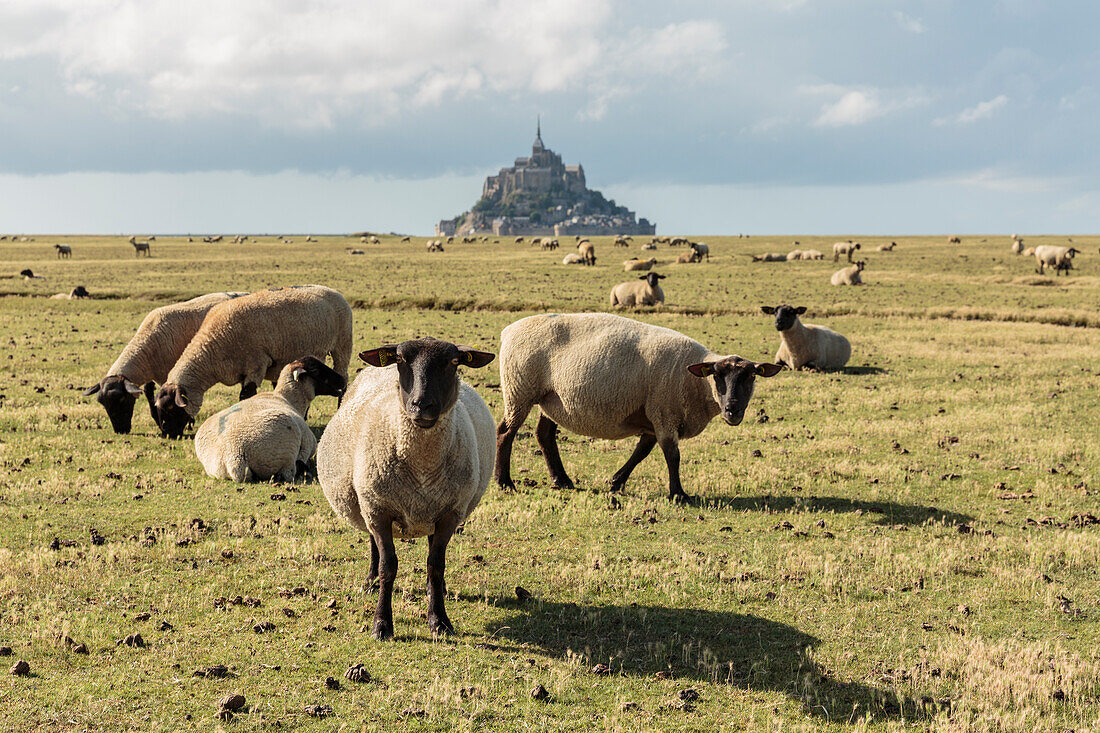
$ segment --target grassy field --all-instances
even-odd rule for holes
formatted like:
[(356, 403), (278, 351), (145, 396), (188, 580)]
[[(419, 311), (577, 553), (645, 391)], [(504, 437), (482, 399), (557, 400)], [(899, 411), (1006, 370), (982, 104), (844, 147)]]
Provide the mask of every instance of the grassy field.
[[(149, 308), (203, 293), (302, 283), (330, 284), (355, 305), (356, 349), (429, 334), (495, 352), (504, 325), (540, 311), (606, 310), (609, 287), (632, 277), (618, 264), (640, 248), (617, 249), (598, 237), (596, 268), (561, 266), (562, 255), (511, 242), (448, 245), (441, 255), (387, 236), (379, 246), (336, 237), (284, 245), (271, 236), (243, 246), (158, 238), (149, 259), (137, 259), (123, 237), (36, 237), (34, 242), (0, 242), (0, 322), (7, 353), (0, 396), (0, 645), (31, 666), (29, 676), (0, 675), (0, 714), (12, 730), (372, 730), (402, 724), (413, 730), (1066, 730), (1100, 730), (1100, 264), (1100, 237), (1073, 237), (1080, 254), (1072, 277), (1037, 276), (1034, 260), (1011, 254), (1008, 237), (900, 238), (892, 254), (872, 251), (887, 238), (863, 238), (866, 287), (830, 287), (831, 262), (754, 263), (747, 254), (793, 249), (792, 238), (710, 238), (710, 264), (668, 265), (681, 250), (661, 245), (657, 255), (668, 304), (635, 317), (682, 331), (717, 351), (770, 361), (780, 340), (760, 305), (806, 305), (807, 317), (848, 335), (854, 346), (850, 368), (840, 373), (787, 372), (759, 383), (744, 424), (734, 429), (718, 421), (682, 446), (684, 487), (701, 499), (694, 507), (668, 504), (664, 463), (656, 453), (638, 468), (623, 495), (610, 495), (605, 483), (633, 446), (564, 434), (561, 453), (579, 491), (551, 489), (530, 422), (515, 444), (513, 493), (492, 487), (448, 552), (449, 613), (458, 634), (432, 641), (425, 624), (425, 541), (400, 543), (393, 644), (369, 639), (374, 597), (364, 589), (369, 543), (334, 517), (317, 485), (236, 485), (205, 476), (189, 441), (162, 441), (139, 403), (131, 436), (114, 435), (100, 406), (79, 391), (101, 378)], [(501, 410), (496, 363), (467, 375), (497, 416)], [(247, 708), (230, 721), (217, 721), (218, 701), (229, 692), (245, 695)], [(208, 396), (203, 418), (233, 402), (237, 390), (218, 386)], [(336, 407), (332, 398), (319, 398), (310, 415), (318, 435)], [(77, 285), (88, 287), (90, 301), (48, 299)], [(342, 675), (355, 662), (370, 670), (371, 682), (353, 683)], [(831, 251), (832, 238), (799, 238), (801, 247)], [(54, 242), (71, 244), (73, 259), (55, 260)], [(327, 718), (306, 713), (311, 704), (332, 708)], [(137, 632), (144, 647), (117, 643)], [(225, 676), (195, 674), (224, 664)], [(1029, 237), (1027, 245), (1067, 240)], [(24, 267), (45, 279), (23, 280)], [(534, 597), (517, 601), (516, 585)]]

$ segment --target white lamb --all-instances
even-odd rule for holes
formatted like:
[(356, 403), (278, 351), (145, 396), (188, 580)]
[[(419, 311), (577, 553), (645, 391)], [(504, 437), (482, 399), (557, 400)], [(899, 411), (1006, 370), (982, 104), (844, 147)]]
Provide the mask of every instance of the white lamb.
[(656, 258), (651, 258), (646, 260), (635, 259), (627, 260), (623, 262), (624, 271), (647, 271), (657, 264)]
[(359, 357), (375, 369), (365, 369), (353, 382), (343, 403), (326, 428), (318, 448), (318, 478), (333, 510), (353, 527), (372, 534), (370, 580), (378, 578), (380, 589), (372, 633), (377, 640), (393, 638), (392, 591), (398, 569), (393, 538), (429, 537), (427, 571), (429, 591), (427, 621), (432, 634), (452, 633), (453, 627), (445, 611), (445, 550), (453, 533), (479, 503), (493, 471), (494, 430), (492, 414), (476, 391), (458, 378), (458, 367), (484, 367), (495, 355), (442, 341), (427, 338), (365, 351)]
[(845, 285), (862, 285), (861, 273), (865, 268), (865, 261), (859, 261), (852, 265), (837, 271), (833, 274), (830, 281), (832, 285), (836, 286)]
[(290, 483), (305, 472), (317, 446), (317, 441), (306, 420), (309, 407), (316, 395), (342, 396), (346, 386), (346, 380), (318, 359), (308, 356), (284, 366), (274, 392), (257, 394), (217, 413), (206, 420), (195, 433), (195, 451), (207, 474), (216, 478), (230, 479), (239, 483), (275, 479)]
[(664, 303), (665, 297), (658, 281), (667, 277), (650, 271), (647, 275), (640, 276), (638, 280), (621, 283), (613, 287), (610, 294), (610, 302), (612, 306), (634, 307), (639, 306), (651, 306)]
[(766, 314), (775, 314), (775, 326), (781, 335), (781, 344), (775, 358), (776, 363), (792, 369), (812, 368), (821, 369), (839, 369), (846, 365), (851, 355), (851, 346), (847, 338), (823, 326), (802, 324), (798, 317), (806, 311), (806, 307), (795, 307), (788, 305), (781, 305), (777, 307), (763, 306), (762, 311)]
[(777, 364), (755, 363), (736, 356), (722, 356), (676, 331), (608, 314), (548, 314), (526, 317), (506, 327), (501, 334), (500, 370), (505, 414), (497, 429), (496, 480), (501, 486), (515, 488), (509, 471), (513, 440), (534, 405), (541, 409), (535, 433), (555, 486), (573, 488), (559, 455), (556, 439), (558, 425), (582, 435), (612, 440), (640, 436), (632, 456), (611, 478), (611, 490), (621, 490), (633, 469), (659, 444), (668, 466), (670, 500), (689, 500), (681, 485), (679, 441), (698, 435), (719, 413), (728, 425), (739, 425), (753, 393), (755, 376), (770, 377), (782, 370)]

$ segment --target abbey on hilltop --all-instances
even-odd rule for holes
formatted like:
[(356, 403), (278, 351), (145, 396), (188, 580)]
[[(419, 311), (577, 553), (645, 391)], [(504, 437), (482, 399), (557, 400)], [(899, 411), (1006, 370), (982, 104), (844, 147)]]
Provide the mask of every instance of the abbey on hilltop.
[(481, 197), (472, 209), (452, 219), (440, 221), (436, 226), (436, 234), (444, 236), (472, 234), (517, 235), (608, 235), (617, 234), (650, 235), (655, 233), (655, 225), (645, 219), (635, 220), (635, 213), (605, 198), (600, 192), (587, 188), (582, 165), (564, 165), (560, 155), (545, 147), (541, 138), (541, 124), (540, 120), (530, 156), (517, 158), (513, 166), (501, 169), (498, 174), (487, 177)]

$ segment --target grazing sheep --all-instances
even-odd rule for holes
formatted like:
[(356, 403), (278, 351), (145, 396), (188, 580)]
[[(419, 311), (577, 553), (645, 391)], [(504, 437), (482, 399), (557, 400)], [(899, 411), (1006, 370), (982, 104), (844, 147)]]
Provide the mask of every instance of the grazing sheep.
[(1064, 272), (1068, 277), (1072, 264), (1072, 258), (1080, 251), (1073, 247), (1065, 247), (1050, 245), (1042, 245), (1035, 248), (1034, 255), (1038, 264), (1037, 272), (1043, 275), (1046, 267), (1054, 268), (1057, 276), (1058, 272)]
[(686, 246), (690, 245), (690, 241), (686, 238), (680, 237), (676, 237), (669, 240), (670, 246)]
[(802, 324), (798, 316), (806, 312), (806, 307), (795, 307), (788, 305), (781, 305), (776, 307), (762, 306), (763, 313), (775, 316), (775, 328), (781, 335), (781, 343), (775, 358), (777, 364), (796, 370), (804, 368), (829, 369), (839, 369), (846, 365), (851, 355), (851, 346), (847, 338), (823, 326)]
[(524, 237), (522, 236), (517, 236), (514, 240), (516, 244), (519, 244), (524, 242)]
[(667, 277), (650, 271), (647, 275), (640, 276), (638, 281), (628, 281), (617, 285), (612, 288), (610, 295), (610, 302), (612, 306), (634, 307), (641, 306), (651, 306), (664, 303), (665, 297), (658, 281)]
[(846, 242), (838, 242), (833, 245), (834, 261), (835, 262), (839, 260), (840, 255), (846, 255), (848, 262), (852, 262), (852, 256), (856, 250), (861, 249), (861, 243), (854, 243), (850, 240)]
[(782, 369), (779, 365), (753, 362), (737, 356), (721, 356), (677, 331), (607, 314), (544, 314), (524, 318), (506, 327), (501, 334), (500, 369), (505, 414), (497, 429), (496, 481), (503, 487), (515, 488), (510, 473), (511, 446), (531, 409), (538, 404), (541, 413), (535, 433), (555, 486), (570, 489), (574, 487), (562, 464), (556, 440), (558, 426), (581, 435), (612, 440), (641, 436), (631, 457), (610, 479), (612, 491), (622, 490), (634, 468), (659, 444), (668, 468), (670, 500), (689, 500), (681, 485), (679, 441), (696, 436), (720, 413), (728, 425), (740, 425), (752, 395), (755, 376), (772, 377)]
[(443, 243), (439, 240), (435, 240), (427, 242), (427, 252), (444, 252)]
[(135, 248), (135, 257), (140, 256), (143, 251), (147, 257), (151, 255), (150, 248), (150, 241), (137, 242), (135, 236), (131, 236), (128, 241)]
[(84, 391), (84, 396), (97, 395), (97, 400), (105, 409), (115, 432), (121, 434), (130, 432), (135, 401), (137, 396), (142, 394), (142, 387), (146, 386), (145, 394), (155, 421), (153, 385), (165, 382), (171, 369), (201, 326), (207, 313), (215, 306), (248, 293), (209, 293), (187, 301), (157, 308), (147, 314), (130, 340), (101, 381)]
[(380, 238), (374, 235), (371, 235), (369, 238), (369, 243), (374, 244), (379, 244), (381, 243)]
[(240, 483), (272, 479), (291, 482), (304, 473), (316, 449), (317, 441), (306, 420), (308, 408), (317, 395), (342, 396), (347, 380), (318, 359), (308, 356), (292, 362), (282, 369), (274, 391), (255, 395), (217, 413), (206, 420), (195, 433), (195, 451), (207, 475)]
[(621, 236), (616, 236), (613, 241), (614, 246), (629, 247), (629, 241), (625, 238)]
[(55, 244), (56, 254), (58, 260), (64, 258), (71, 259), (72, 255), (72, 250), (70, 245)]
[(636, 258), (634, 259), (623, 261), (624, 271), (646, 271), (651, 269), (657, 262), (656, 258), (651, 258), (647, 260), (641, 260)]
[(584, 260), (579, 254), (575, 253), (569, 253), (563, 258), (562, 263), (565, 265), (581, 264), (585, 264)]
[(320, 440), (317, 459), (318, 479), (334, 512), (355, 528), (371, 534), (370, 582), (377, 579), (380, 587), (371, 635), (378, 640), (393, 638), (392, 595), (398, 564), (393, 538), (428, 536), (428, 627), (435, 636), (454, 632), (445, 609), (445, 552), (451, 536), (477, 506), (491, 478), (494, 456), (493, 418), (481, 396), (458, 377), (458, 366), (481, 368), (491, 362), (495, 355), (434, 339), (426, 338), (369, 350), (358, 355), (373, 368), (360, 372)]
[(854, 264), (838, 271), (833, 274), (830, 281), (832, 285), (836, 286), (843, 285), (862, 285), (861, 273), (865, 267), (865, 261), (859, 261)]
[(752, 262), (785, 262), (788, 258), (786, 253), (770, 252), (760, 255), (752, 255)]
[(331, 355), (334, 369), (345, 379), (352, 346), (352, 310), (341, 294), (327, 287), (310, 285), (271, 289), (236, 298), (212, 307), (199, 329), (169, 373), (155, 400), (155, 416), (164, 436), (179, 438), (201, 409), (205, 392), (216, 383), (242, 385), (240, 400), (250, 397), (265, 378), (275, 383), (284, 366), (305, 354), (323, 359), (326, 354)]
[(1020, 255), (1024, 251), (1023, 241), (1019, 239), (1014, 238), (1012, 241), (1011, 250), (1014, 254)]
[(690, 243), (690, 246), (701, 262), (705, 258), (709, 263), (709, 245), (705, 243)]
[(595, 249), (592, 243), (587, 240), (583, 240), (578, 244), (578, 249), (586, 265), (595, 265), (596, 262)]
[(891, 241), (890, 245), (883, 244), (879, 245), (875, 250), (881, 252), (886, 252), (893, 251), (897, 245), (895, 241)]

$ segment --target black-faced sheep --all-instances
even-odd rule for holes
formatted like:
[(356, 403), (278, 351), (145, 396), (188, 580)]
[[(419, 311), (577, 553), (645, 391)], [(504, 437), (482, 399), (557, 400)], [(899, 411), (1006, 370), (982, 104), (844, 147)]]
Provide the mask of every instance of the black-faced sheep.
[(812, 368), (823, 369), (839, 369), (846, 365), (851, 356), (851, 346), (847, 338), (823, 326), (800, 323), (799, 316), (806, 312), (806, 307), (795, 307), (788, 305), (781, 305), (777, 307), (762, 306), (763, 313), (775, 316), (775, 326), (781, 335), (781, 343), (775, 358), (776, 363), (792, 369)]
[(610, 294), (610, 305), (615, 306), (631, 307), (642, 306), (651, 306), (664, 303), (665, 299), (664, 293), (658, 281), (667, 277), (650, 271), (647, 275), (640, 276), (638, 280), (621, 283), (613, 287)]
[(862, 285), (861, 273), (865, 268), (865, 261), (859, 261), (854, 264), (835, 272), (831, 277), (830, 283), (835, 286), (846, 285)]
[(1056, 276), (1060, 272), (1065, 272), (1067, 276), (1072, 268), (1072, 261), (1075, 254), (1080, 253), (1075, 247), (1065, 247), (1050, 245), (1040, 245), (1034, 249), (1034, 255), (1038, 264), (1037, 272), (1042, 275), (1047, 267), (1055, 268)]

